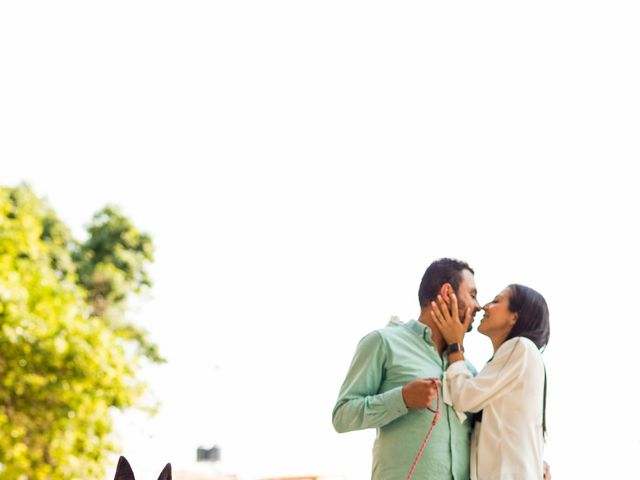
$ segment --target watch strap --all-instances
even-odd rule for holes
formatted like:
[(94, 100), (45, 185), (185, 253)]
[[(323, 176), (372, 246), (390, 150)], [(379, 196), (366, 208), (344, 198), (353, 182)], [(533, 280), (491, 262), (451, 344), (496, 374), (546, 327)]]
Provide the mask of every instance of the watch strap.
[(453, 343), (447, 345), (446, 353), (449, 354), (457, 352), (464, 352), (463, 344), (459, 343)]

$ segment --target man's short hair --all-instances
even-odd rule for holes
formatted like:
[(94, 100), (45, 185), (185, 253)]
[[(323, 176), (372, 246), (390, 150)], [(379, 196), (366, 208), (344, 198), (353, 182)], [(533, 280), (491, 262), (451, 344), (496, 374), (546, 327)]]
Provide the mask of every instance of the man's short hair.
[(440, 289), (443, 284), (450, 283), (453, 289), (457, 294), (462, 278), (462, 273), (465, 269), (474, 274), (474, 270), (465, 262), (450, 258), (441, 258), (430, 264), (423, 275), (419, 289), (418, 295), (421, 308), (425, 307), (432, 301), (436, 299)]

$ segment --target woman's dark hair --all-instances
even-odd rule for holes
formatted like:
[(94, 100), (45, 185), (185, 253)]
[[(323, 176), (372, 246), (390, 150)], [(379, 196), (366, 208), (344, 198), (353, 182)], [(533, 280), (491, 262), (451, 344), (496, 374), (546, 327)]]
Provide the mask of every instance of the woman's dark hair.
[(509, 310), (518, 314), (517, 320), (507, 337), (506, 340), (516, 337), (525, 337), (530, 340), (540, 349), (546, 346), (549, 340), (550, 333), (549, 320), (549, 312), (547, 304), (543, 296), (534, 289), (518, 284), (512, 284), (508, 286), (510, 291), (509, 302)]
[[(518, 314), (517, 320), (507, 337), (506, 340), (517, 337), (525, 337), (532, 341), (540, 350), (548, 344), (550, 334), (549, 319), (549, 312), (547, 304), (544, 298), (540, 293), (533, 289), (519, 284), (512, 284), (508, 286), (511, 293), (509, 297), (509, 310)], [(545, 374), (543, 398), (543, 418), (542, 422), (543, 436), (546, 436), (546, 393), (547, 382), (545, 369)]]
[(456, 294), (462, 280), (462, 272), (467, 269), (471, 274), (475, 274), (472, 268), (465, 262), (449, 258), (442, 258), (431, 263), (425, 272), (421, 281), (418, 294), (420, 306), (424, 307), (437, 298), (438, 293), (441, 286), (446, 283), (450, 283)]

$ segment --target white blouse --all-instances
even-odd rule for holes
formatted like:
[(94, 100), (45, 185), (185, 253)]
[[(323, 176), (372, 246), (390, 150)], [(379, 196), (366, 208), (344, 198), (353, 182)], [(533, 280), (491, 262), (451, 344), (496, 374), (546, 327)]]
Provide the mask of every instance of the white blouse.
[(474, 412), (483, 411), (481, 422), (475, 425), (471, 440), (471, 480), (541, 480), (543, 476), (543, 437), (542, 426), (544, 381), (545, 375), (541, 353), (532, 341), (523, 337), (516, 337), (505, 342), (497, 349), (492, 360), (474, 377), (463, 361), (454, 362), (447, 369), (444, 382), (444, 401), (452, 405), (457, 411)]

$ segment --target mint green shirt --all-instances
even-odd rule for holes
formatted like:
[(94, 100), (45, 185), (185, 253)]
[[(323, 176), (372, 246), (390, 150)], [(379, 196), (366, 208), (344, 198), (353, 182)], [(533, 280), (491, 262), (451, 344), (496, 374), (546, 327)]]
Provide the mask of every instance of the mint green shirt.
[[(402, 388), (406, 383), (419, 378), (437, 377), (441, 379), (448, 365), (439, 355), (433, 343), (430, 328), (414, 319), (405, 324), (383, 328), (370, 333), (360, 341), (333, 411), (333, 425), (339, 433), (375, 427), (377, 432), (373, 450), (372, 480), (405, 480), (413, 461), (430, 426), (434, 414), (426, 409), (407, 409), (402, 398)], [(443, 403), (441, 391), (440, 417), (412, 477), (416, 480), (469, 480), (469, 454), (470, 420), (460, 421), (453, 408)], [(474, 375), (476, 370), (467, 362)]]

